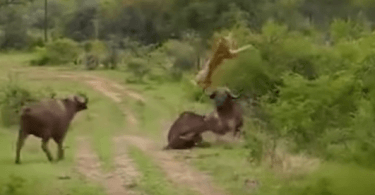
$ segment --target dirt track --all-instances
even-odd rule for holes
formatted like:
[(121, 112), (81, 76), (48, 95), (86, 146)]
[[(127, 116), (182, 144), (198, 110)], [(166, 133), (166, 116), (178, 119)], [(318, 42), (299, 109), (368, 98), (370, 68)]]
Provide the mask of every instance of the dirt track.
[[(177, 185), (184, 186), (203, 195), (223, 195), (227, 193), (213, 184), (209, 176), (198, 171), (184, 162), (175, 159), (172, 153), (163, 150), (153, 141), (145, 137), (130, 135), (124, 135), (121, 137), (113, 139), (116, 144), (115, 161), (115, 171), (106, 176), (102, 177), (97, 175), (104, 175), (100, 170), (100, 163), (94, 152), (90, 148), (90, 142), (84, 138), (79, 138), (79, 147), (77, 155), (78, 163), (77, 167), (80, 172), (88, 178), (100, 182), (106, 187), (108, 194), (112, 195), (129, 194), (135, 194), (130, 190), (126, 187), (139, 177), (139, 173), (126, 153), (126, 143), (131, 144), (139, 148), (148, 155), (152, 157), (157, 164), (163, 171), (167, 175), (168, 179)], [(40, 78), (44, 78), (48, 77), (75, 80), (86, 84), (109, 98), (115, 102), (120, 104), (123, 99), (132, 98), (138, 101), (148, 102), (143, 96), (124, 87), (115, 82), (96, 76), (92, 76), (88, 74), (82, 75), (70, 73), (62, 73), (58, 74), (50, 72), (50, 73), (33, 74), (32, 77)], [(128, 128), (138, 128), (138, 121), (129, 108), (121, 107), (128, 121)]]

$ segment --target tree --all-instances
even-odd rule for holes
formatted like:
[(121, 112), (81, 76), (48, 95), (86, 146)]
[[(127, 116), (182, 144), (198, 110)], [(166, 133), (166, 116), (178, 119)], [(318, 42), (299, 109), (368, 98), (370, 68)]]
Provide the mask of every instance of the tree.
[(21, 4), (23, 5), (27, 3), (28, 2), (32, 2), (35, 0), (0, 0), (0, 8), (6, 6), (13, 5), (17, 5)]

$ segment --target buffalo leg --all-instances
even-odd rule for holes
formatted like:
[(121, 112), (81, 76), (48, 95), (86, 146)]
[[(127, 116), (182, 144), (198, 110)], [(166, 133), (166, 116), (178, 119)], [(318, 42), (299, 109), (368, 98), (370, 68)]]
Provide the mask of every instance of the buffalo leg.
[(58, 147), (57, 150), (57, 160), (59, 161), (64, 159), (64, 155), (63, 142), (63, 138), (59, 137), (53, 137), (54, 140)]
[(63, 160), (64, 158), (64, 151), (62, 142), (58, 142), (60, 143), (57, 143), (58, 147), (58, 160)]
[(233, 136), (232, 140), (234, 141), (240, 138), (240, 130), (239, 129), (235, 129), (233, 132)]
[(23, 130), (20, 130), (19, 132), (17, 144), (16, 149), (16, 158), (15, 162), (16, 164), (20, 164), (20, 153), (23, 146), (26, 138), (27, 138), (28, 135), (26, 133), (25, 134)]
[(52, 156), (50, 150), (49, 152), (48, 143), (49, 139), (43, 139), (42, 142), (42, 148), (46, 155), (49, 161), (52, 162), (53, 160)]

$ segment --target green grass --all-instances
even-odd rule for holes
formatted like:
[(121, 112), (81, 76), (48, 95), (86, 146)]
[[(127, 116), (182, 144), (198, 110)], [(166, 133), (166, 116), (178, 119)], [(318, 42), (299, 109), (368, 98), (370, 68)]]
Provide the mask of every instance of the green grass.
[(300, 195), (313, 195), (317, 194), (338, 195), (371, 195), (375, 194), (375, 188), (374, 184), (375, 178), (375, 171), (359, 167), (356, 165), (334, 163), (330, 162), (325, 162), (319, 169), (313, 173), (309, 175), (304, 179), (291, 182), (283, 186), (280, 190), (281, 195), (293, 194)]
[[(262, 167), (255, 167), (248, 162), (246, 158), (250, 152), (239, 145), (224, 144), (222, 145), (214, 144), (211, 148), (198, 149), (194, 150), (194, 158), (190, 161), (200, 170), (209, 173), (217, 184), (232, 194), (240, 195), (253, 194), (254, 190), (261, 194), (265, 194), (269, 195), (276, 194), (277, 188), (279, 181), (268, 171)], [(255, 180), (261, 183), (259, 190), (246, 184), (246, 180)]]
[(143, 96), (146, 100), (146, 102), (142, 104), (136, 101), (129, 98), (127, 101), (127, 105), (133, 110), (141, 122), (141, 130), (143, 134), (152, 137), (156, 140), (165, 139), (163, 132), (168, 130), (167, 122), (170, 123), (174, 121), (178, 116), (182, 112), (188, 110), (203, 114), (211, 105), (193, 102), (186, 99), (184, 89), (177, 83), (166, 83), (162, 85), (141, 85), (133, 86), (137, 91), (141, 91)]
[[(60, 194), (89, 194), (100, 195), (105, 193), (100, 187), (83, 182), (75, 172), (71, 168), (74, 161), (73, 157), (75, 143), (71, 136), (67, 138), (66, 143), (71, 147), (66, 150), (66, 159), (63, 161), (56, 164), (50, 164), (40, 147), (41, 145), (40, 140), (30, 137), (27, 141), (21, 153), (21, 165), (14, 165), (15, 151), (15, 141), (17, 137), (16, 129), (0, 129), (0, 145), (1, 149), (0, 154), (0, 194), (8, 195), (15, 194), (19, 195), (36, 193), (41, 195)], [(51, 151), (55, 155), (56, 148), (55, 144), (49, 143)], [(68, 176), (71, 178), (67, 180), (60, 180), (59, 177), (63, 177)], [(14, 192), (10, 192), (12, 188), (16, 188)]]
[(183, 195), (193, 195), (193, 192), (185, 188), (181, 187), (177, 188), (170, 183), (165, 177), (165, 175), (161, 172), (160, 168), (156, 166), (152, 159), (144, 154), (141, 150), (135, 147), (129, 147), (129, 154), (131, 158), (133, 158), (142, 174), (142, 178), (138, 187), (147, 194), (158, 195), (176, 195), (174, 194)]

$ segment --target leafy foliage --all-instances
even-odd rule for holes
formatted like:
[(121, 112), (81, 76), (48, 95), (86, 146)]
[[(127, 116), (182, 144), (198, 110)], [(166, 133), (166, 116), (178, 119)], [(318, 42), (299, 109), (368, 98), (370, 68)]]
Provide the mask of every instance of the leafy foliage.
[(34, 65), (44, 65), (48, 64), (55, 65), (63, 64), (67, 63), (72, 62), (77, 58), (80, 52), (80, 48), (78, 44), (72, 40), (65, 38), (62, 39), (59, 39), (52, 42), (47, 43), (45, 47), (46, 48), (39, 48), (38, 51), (38, 58), (32, 61), (33, 66)]
[(46, 97), (52, 97), (57, 94), (50, 88), (46, 88), (42, 90), (36, 91), (31, 91), (25, 86), (20, 83), (18, 79), (15, 75), (9, 75), (9, 80), (1, 86), (2, 88), (2, 93), (0, 93), (0, 103), (1, 121), (4, 126), (9, 126), (13, 125), (18, 124), (19, 116), (22, 107)]

